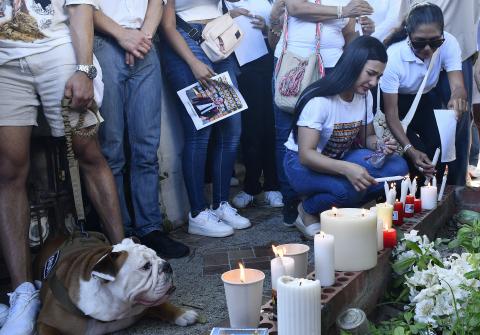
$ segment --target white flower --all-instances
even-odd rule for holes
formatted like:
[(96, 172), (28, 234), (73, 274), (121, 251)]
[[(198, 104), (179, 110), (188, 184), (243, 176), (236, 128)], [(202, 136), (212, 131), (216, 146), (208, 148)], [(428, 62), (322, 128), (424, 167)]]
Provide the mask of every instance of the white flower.
[(435, 319), (431, 316), (435, 306), (434, 303), (435, 302), (431, 299), (425, 299), (416, 304), (415, 309), (415, 313), (414, 320), (417, 322), (425, 323), (426, 324), (430, 324), (435, 327), (436, 327), (437, 323)]

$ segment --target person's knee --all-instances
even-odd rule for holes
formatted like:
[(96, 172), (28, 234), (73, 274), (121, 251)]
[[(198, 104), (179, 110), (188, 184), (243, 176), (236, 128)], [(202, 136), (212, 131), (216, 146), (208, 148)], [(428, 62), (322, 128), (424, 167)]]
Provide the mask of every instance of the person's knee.
[(390, 159), (390, 161), (388, 165), (388, 175), (391, 176), (402, 176), (407, 174), (409, 170), (409, 168), (406, 160), (401, 157), (397, 155), (393, 155)]
[(29, 166), (29, 161), (28, 156), (13, 156), (5, 156), (0, 158), (0, 188), (7, 185), (24, 187), (27, 179)]
[(81, 138), (75, 138), (73, 146), (75, 154), (79, 162), (82, 167), (99, 167), (105, 164), (106, 166), (106, 161), (100, 149), (98, 141), (96, 137), (83, 137)]

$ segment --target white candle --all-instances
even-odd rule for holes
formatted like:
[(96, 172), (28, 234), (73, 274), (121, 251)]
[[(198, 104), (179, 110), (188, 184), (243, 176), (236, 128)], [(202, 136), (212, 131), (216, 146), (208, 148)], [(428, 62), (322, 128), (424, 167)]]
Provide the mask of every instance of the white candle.
[(380, 251), (384, 249), (383, 236), (384, 224), (382, 220), (377, 217), (377, 251)]
[(376, 205), (377, 211), (377, 220), (379, 220), (383, 222), (388, 228), (391, 228), (393, 224), (393, 205), (388, 203), (382, 203)]
[(411, 181), (410, 194), (414, 196), (416, 195), (417, 187), (417, 178), (416, 176), (412, 182)]
[(391, 185), (390, 191), (389, 189), (388, 195), (387, 202), (393, 206), (395, 202), (396, 196), (396, 190), (395, 185), (393, 182)]
[(377, 264), (377, 231), (376, 227), (377, 223), (376, 215), (368, 210), (355, 208), (344, 208), (336, 210), (336, 216), (334, 210), (328, 210), (321, 213), (322, 232), (333, 235), (335, 240), (334, 248), (335, 270), (340, 271), (360, 271), (372, 268)]
[(400, 202), (405, 203), (406, 196), (408, 195), (409, 179), (406, 178), (402, 180), (401, 185), (401, 191)]
[(221, 278), (224, 283), (225, 293), (231, 328), (257, 328), (259, 321), (262, 300), (263, 284), (265, 276), (263, 272), (255, 269), (244, 269), (240, 268), (223, 273)]
[(293, 278), (284, 276), (280, 278), (278, 282), (277, 299), (277, 320), (278, 335), (321, 335), (321, 286), (318, 280), (315, 281), (304, 279)]
[(440, 201), (441, 201), (444, 193), (445, 188), (448, 175), (448, 166), (447, 166), (444, 173), (442, 180), (441, 189), (440, 187), (440, 192), (439, 192), (437, 200)]
[(277, 248), (284, 250), (284, 255), (290, 257), (294, 259), (294, 271), (291, 277), (298, 278), (304, 278), (307, 276), (308, 264), (308, 253), (310, 249), (308, 245), (296, 243), (287, 244), (279, 245)]
[(375, 178), (375, 181), (378, 183), (385, 182), (398, 181), (404, 179), (404, 177), (402, 176), (391, 176), (387, 177)]
[(389, 193), (389, 187), (387, 182), (385, 180), (384, 185), (385, 197), (386, 201), (388, 201)]
[(422, 209), (430, 210), (436, 208), (437, 204), (437, 188), (438, 187), (429, 185), (427, 186), (422, 186), (421, 189), (421, 195)]
[(274, 253), (279, 256), (271, 260), (271, 275), (272, 289), (277, 290), (277, 280), (282, 276), (292, 276), (294, 272), (294, 259), (290, 257), (283, 257), (283, 251), (276, 248), (272, 246)]
[(335, 282), (334, 257), (334, 236), (321, 232), (315, 235), (314, 240), (315, 266), (315, 278), (320, 281), (321, 286), (332, 286)]
[[(432, 166), (436, 167), (440, 154), (440, 148), (437, 148), (434, 154), (434, 156), (432, 160)], [(426, 177), (424, 184), (424, 185), (428, 185), (430, 183), (431, 177)], [(437, 186), (436, 183), (433, 183), (433, 186)]]

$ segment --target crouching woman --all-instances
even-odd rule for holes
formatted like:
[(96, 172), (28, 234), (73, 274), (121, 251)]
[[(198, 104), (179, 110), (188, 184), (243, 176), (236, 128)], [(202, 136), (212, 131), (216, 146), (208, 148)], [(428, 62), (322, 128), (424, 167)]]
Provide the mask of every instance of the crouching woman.
[[(372, 109), (373, 101), (370, 90), (376, 86), (386, 66), (387, 54), (383, 44), (374, 38), (365, 36), (356, 39), (347, 46), (338, 63), (330, 74), (308, 87), (304, 92), (297, 103), (293, 129), (285, 145), (288, 149), (284, 161), (284, 166), (288, 180), (295, 191), (303, 196), (303, 201), (299, 205), (299, 215), (295, 223), (296, 227), (309, 239), (320, 230), (319, 213), (332, 207), (354, 207), (379, 195), (383, 189), (383, 184), (376, 183), (375, 178), (398, 175), (405, 175), (409, 170), (403, 158), (394, 153), (396, 146), (395, 140), (389, 140), (380, 147), (386, 157), (383, 167), (374, 167), (367, 160), (379, 147), (372, 123), (373, 117)], [(354, 143), (359, 143), (363, 148), (354, 148)]]

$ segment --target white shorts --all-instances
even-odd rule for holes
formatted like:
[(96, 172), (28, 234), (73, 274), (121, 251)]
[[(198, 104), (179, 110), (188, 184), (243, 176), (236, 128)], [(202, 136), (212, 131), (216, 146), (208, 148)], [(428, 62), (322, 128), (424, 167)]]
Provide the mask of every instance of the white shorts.
[[(59, 137), (64, 135), (64, 127), (61, 112), (61, 101), (64, 95), (65, 85), (74, 72), (77, 64), (73, 46), (70, 42), (54, 48), (49, 51), (10, 61), (0, 66), (0, 126), (28, 126), (37, 125), (38, 106), (42, 105), (45, 117), (51, 129), (52, 136)], [(98, 61), (93, 59), (99, 73), (94, 81), (94, 91), (96, 103), (100, 106), (103, 95), (103, 85), (101, 71)], [(84, 128), (95, 124), (98, 120), (93, 113), (86, 113)], [(77, 125), (79, 113), (72, 112), (70, 118), (72, 126)]]

